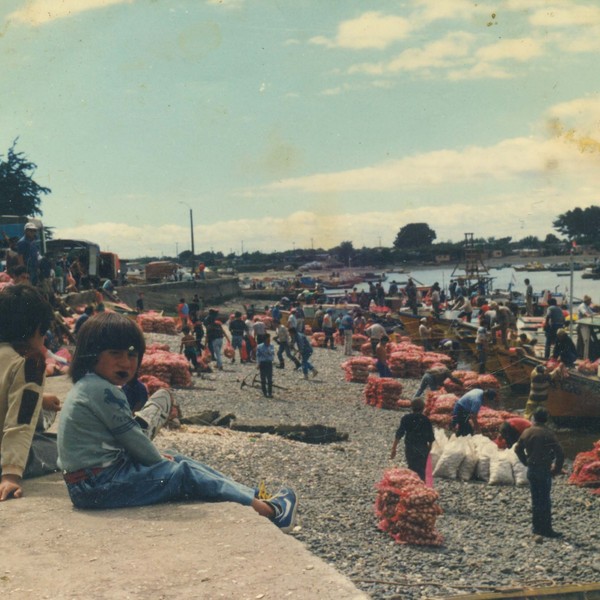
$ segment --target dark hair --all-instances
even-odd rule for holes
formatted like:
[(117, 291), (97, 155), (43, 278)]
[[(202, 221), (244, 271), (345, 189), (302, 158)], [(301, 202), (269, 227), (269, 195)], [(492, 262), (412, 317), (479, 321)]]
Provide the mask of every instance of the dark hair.
[(92, 315), (94, 312), (94, 306), (92, 305), (87, 305), (84, 311), (85, 314)]
[(41, 293), (35, 288), (29, 285), (20, 284), (7, 287), (0, 294), (0, 341), (12, 344), (25, 342), (39, 330), (43, 335), (48, 330), (53, 319), (53, 310), (51, 306)]
[(411, 408), (413, 412), (418, 412), (420, 413), (424, 411), (425, 406), (425, 402), (420, 398), (416, 398), (411, 401)]
[(181, 328), (182, 333), (186, 334), (190, 333), (190, 329), (189, 326), (185, 325)]
[(497, 394), (496, 390), (492, 389), (488, 389), (484, 391), (484, 395), (490, 400), (494, 400), (496, 398)]
[(548, 301), (548, 305), (557, 305), (557, 302), (555, 298), (550, 298)]
[(12, 276), (15, 278), (19, 277), (27, 273), (27, 268), (23, 265), (19, 265), (15, 267), (14, 267), (12, 271)]
[(78, 333), (76, 346), (69, 372), (73, 382), (76, 382), (89, 372), (93, 371), (97, 363), (100, 353), (106, 350), (124, 350), (132, 348), (138, 352), (138, 368), (141, 363), (146, 346), (143, 333), (135, 321), (116, 313), (103, 312), (88, 319), (83, 325)]
[(545, 423), (548, 421), (549, 415), (548, 411), (541, 407), (537, 409), (533, 415), (534, 422), (539, 423)]

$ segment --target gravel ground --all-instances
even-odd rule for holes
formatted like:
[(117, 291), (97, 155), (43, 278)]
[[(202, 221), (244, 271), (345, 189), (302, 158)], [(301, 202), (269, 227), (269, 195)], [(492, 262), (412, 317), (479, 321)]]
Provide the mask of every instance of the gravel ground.
[[(337, 568), (374, 598), (431, 598), (514, 586), (593, 582), (600, 580), (600, 564), (597, 559), (600, 540), (600, 498), (566, 483), (566, 476), (555, 480), (553, 495), (555, 528), (565, 534), (561, 540), (535, 539), (530, 532), (530, 498), (528, 488), (491, 487), (482, 483), (435, 480), (443, 512), (436, 525), (445, 538), (445, 546), (434, 548), (399, 545), (377, 529), (373, 509), (375, 486), (386, 468), (405, 465), (402, 444), (395, 461), (389, 461), (389, 451), (401, 413), (381, 410), (363, 404), (363, 384), (346, 382), (340, 365), (344, 359), (341, 349), (335, 351), (316, 349), (312, 360), (319, 373), (315, 379), (304, 380), (299, 372), (275, 369), (274, 382), (288, 389), (275, 391), (275, 398), (265, 399), (259, 389), (239, 388), (243, 378), (256, 370), (255, 365), (226, 364), (223, 371), (197, 378), (193, 389), (175, 391), (185, 417), (210, 409), (239, 418), (291, 424), (323, 424), (349, 434), (349, 441), (318, 445), (289, 441), (274, 435), (240, 432), (214, 427), (183, 426), (180, 430), (162, 431), (156, 439), (157, 444), (196, 458), (253, 487), (262, 479), (271, 490), (284, 483), (295, 488), (299, 498), (299, 524), (293, 534), (317, 555)], [(180, 341), (176, 337), (151, 334), (148, 341), (170, 344), (176, 350)], [(417, 385), (417, 380), (403, 380), (408, 398)]]

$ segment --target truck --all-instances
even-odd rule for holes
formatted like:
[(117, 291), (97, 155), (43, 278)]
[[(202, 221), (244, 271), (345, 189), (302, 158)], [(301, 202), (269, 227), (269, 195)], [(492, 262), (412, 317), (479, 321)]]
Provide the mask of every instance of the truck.
[(77, 258), (81, 263), (88, 276), (98, 280), (109, 279), (116, 281), (119, 275), (120, 263), (118, 255), (114, 253), (101, 251), (98, 244), (84, 240), (63, 239), (49, 240), (46, 244), (47, 251), (57, 257), (65, 255), (69, 262)]
[(181, 267), (177, 263), (170, 261), (156, 261), (148, 263), (145, 267), (145, 277), (147, 283), (157, 283), (175, 276), (177, 272)]

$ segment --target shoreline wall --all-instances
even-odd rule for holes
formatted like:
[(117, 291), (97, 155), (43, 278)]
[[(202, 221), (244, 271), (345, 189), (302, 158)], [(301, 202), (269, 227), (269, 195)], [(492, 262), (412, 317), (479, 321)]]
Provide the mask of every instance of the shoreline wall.
[(202, 302), (203, 307), (241, 296), (238, 277), (221, 277), (221, 278), (184, 282), (168, 282), (153, 284), (143, 284), (129, 285), (117, 288), (118, 297), (134, 309), (139, 292), (143, 292), (145, 309), (175, 313), (179, 299), (183, 297), (189, 302), (194, 294), (198, 294)]

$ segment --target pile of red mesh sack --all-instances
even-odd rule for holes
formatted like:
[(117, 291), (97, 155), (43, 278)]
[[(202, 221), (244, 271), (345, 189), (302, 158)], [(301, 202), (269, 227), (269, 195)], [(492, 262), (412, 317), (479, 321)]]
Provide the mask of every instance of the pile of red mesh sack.
[(593, 449), (590, 451), (578, 453), (574, 460), (572, 473), (569, 479), (569, 483), (577, 486), (584, 487), (597, 488), (592, 492), (600, 495), (600, 439), (593, 444)]
[(366, 383), (370, 373), (375, 372), (375, 359), (368, 357), (352, 357), (340, 365), (345, 370), (345, 380), (353, 382)]
[(270, 330), (274, 328), (273, 325), (273, 320), (271, 316), (263, 315), (256, 315), (253, 319), (254, 323), (259, 321), (263, 322), (267, 330)]
[(169, 387), (192, 387), (192, 378), (188, 361), (182, 354), (177, 354), (156, 346), (151, 346), (147, 348), (139, 370), (139, 376), (153, 376), (163, 382)]
[(592, 361), (587, 360), (583, 360), (577, 364), (577, 370), (581, 373), (585, 375), (595, 375), (598, 373), (598, 369), (600, 365), (600, 360)]
[(403, 390), (403, 386), (398, 380), (391, 378), (381, 378), (373, 376), (369, 376), (365, 387), (364, 394), (366, 404), (379, 408), (384, 409), (396, 410), (410, 407), (410, 400), (402, 399), (401, 396)]
[(150, 312), (143, 313), (137, 316), (137, 321), (142, 331), (149, 333), (159, 333), (173, 335), (178, 335), (175, 319), (169, 317), (165, 317), (153, 311), (148, 311)]
[(484, 389), (500, 389), (500, 384), (498, 380), (494, 375), (488, 374), (479, 374), (474, 371), (467, 371), (457, 370), (452, 373), (453, 376), (461, 381), (462, 385), (457, 384), (448, 379), (444, 382), (443, 386), (446, 391), (449, 392), (460, 394), (475, 388)]
[(169, 385), (160, 379), (151, 375), (144, 375), (139, 377), (139, 381), (143, 383), (146, 387), (150, 396), (160, 389), (168, 389)]
[(353, 350), (362, 350), (363, 345), (368, 343), (370, 349), (370, 344), (369, 339), (367, 336), (360, 334), (354, 333), (352, 336), (352, 346)]
[(312, 346), (315, 347), (324, 347), (325, 341), (325, 334), (322, 332), (316, 332), (311, 335), (310, 341)]
[(428, 369), (436, 365), (450, 366), (454, 363), (451, 358), (444, 354), (424, 351), (423, 347), (410, 343), (402, 342), (388, 344), (389, 367), (394, 377), (411, 378), (416, 378), (421, 376)]
[(438, 546), (443, 545), (443, 537), (435, 529), (436, 518), (443, 512), (437, 503), (439, 496), (436, 491), (428, 487), (412, 470), (395, 468), (385, 471), (383, 478), (376, 486), (378, 491), (375, 503), (375, 514), (379, 520), (378, 528), (388, 533), (397, 543), (406, 544)]
[(360, 351), (362, 355), (367, 356), (373, 356), (372, 347), (370, 342), (369, 341), (364, 343), (360, 346)]

